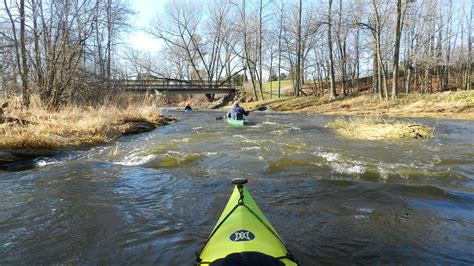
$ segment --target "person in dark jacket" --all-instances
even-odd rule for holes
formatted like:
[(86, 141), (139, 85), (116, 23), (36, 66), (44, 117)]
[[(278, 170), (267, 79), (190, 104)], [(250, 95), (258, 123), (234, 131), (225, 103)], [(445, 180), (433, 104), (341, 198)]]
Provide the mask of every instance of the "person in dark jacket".
[(192, 111), (192, 109), (190, 105), (188, 104), (187, 104), (184, 109), (186, 111)]
[(248, 113), (244, 108), (239, 106), (239, 103), (235, 103), (233, 107), (231, 108), (227, 114), (227, 117), (236, 120), (242, 120), (244, 119), (244, 115), (247, 116), (248, 114)]

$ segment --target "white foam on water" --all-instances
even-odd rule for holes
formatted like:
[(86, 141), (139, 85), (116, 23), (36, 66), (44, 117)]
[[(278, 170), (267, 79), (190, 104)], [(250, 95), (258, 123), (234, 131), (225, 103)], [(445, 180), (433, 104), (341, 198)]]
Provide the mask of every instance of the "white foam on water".
[(365, 219), (369, 218), (364, 215), (354, 215), (354, 218), (357, 220), (367, 220)]
[(233, 138), (240, 138), (246, 140), (247, 138), (245, 136), (241, 135), (233, 135)]
[(425, 166), (421, 166), (416, 164), (407, 164), (397, 163), (391, 164), (393, 163), (387, 163), (379, 162), (377, 169), (380, 175), (383, 180), (387, 180), (388, 179), (390, 174), (395, 175), (396, 175), (402, 178), (409, 179), (410, 175), (408, 171), (410, 170), (408, 169), (416, 169), (416, 171), (419, 171), (425, 174), (429, 174), (431, 170), (434, 165), (432, 167), (429, 163)]
[(148, 162), (154, 159), (158, 155), (151, 154), (153, 155), (142, 156), (138, 154), (133, 154), (129, 156), (127, 156), (121, 161), (112, 163), (122, 165), (129, 166), (140, 165)]
[(326, 152), (316, 151), (311, 154), (325, 158), (328, 162), (332, 162), (337, 161), (340, 157), (340, 155), (336, 153)]
[(274, 122), (270, 122), (266, 121), (261, 124), (268, 125), (275, 125), (278, 123)]
[(92, 159), (97, 155), (99, 154), (103, 154), (107, 151), (108, 147), (95, 147), (85, 153), (85, 158)]
[(356, 174), (360, 175), (364, 173), (366, 170), (366, 168), (364, 166), (360, 165), (354, 165), (347, 163), (332, 163), (331, 166), (336, 173), (347, 174)]
[(370, 208), (358, 208), (359, 213), (360, 212), (367, 213), (371, 213), (375, 210), (374, 209)]
[(244, 143), (248, 143), (260, 145), (264, 143), (265, 141), (265, 140), (249, 139), (248, 140), (247, 138), (243, 140)]
[(381, 163), (377, 166), (378, 173), (379, 171), (380, 176), (383, 180), (387, 180), (388, 179), (388, 175), (390, 172), (391, 171), (387, 168), (389, 168), (388, 166)]
[(276, 134), (280, 134), (284, 132), (284, 130), (274, 130), (276, 131), (272, 131), (269, 133), (276, 135)]
[(281, 143), (281, 145), (291, 148), (294, 148), (300, 150), (298, 149), (302, 149), (306, 147), (306, 143), (291, 143), (293, 144), (285, 143)]
[(355, 219), (360, 221), (361, 220), (365, 220), (369, 219), (368, 213), (369, 214), (371, 214), (374, 210), (371, 208), (358, 208), (357, 210), (358, 214), (355, 214), (354, 217)]
[(243, 147), (240, 149), (244, 151), (253, 150), (261, 150), (261, 148), (259, 147)]
[(43, 167), (45, 166), (54, 164), (59, 162), (61, 161), (54, 160), (50, 158), (37, 158), (35, 161), (36, 166), (39, 167)]

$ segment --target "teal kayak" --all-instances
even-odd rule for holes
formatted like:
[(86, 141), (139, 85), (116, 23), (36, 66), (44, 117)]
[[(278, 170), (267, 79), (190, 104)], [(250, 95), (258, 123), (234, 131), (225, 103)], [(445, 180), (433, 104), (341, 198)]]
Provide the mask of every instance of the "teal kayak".
[(247, 189), (244, 185), (248, 180), (239, 178), (232, 181), (235, 186), (232, 194), (224, 210), (203, 248), (196, 259), (196, 264), (203, 265), (298, 265), (295, 259), (288, 250), (280, 237), (263, 213), (259, 208)]
[(239, 120), (228, 118), (227, 119), (226, 118), (227, 122), (227, 123), (235, 126), (243, 126), (248, 124), (248, 121), (244, 119), (243, 120)]

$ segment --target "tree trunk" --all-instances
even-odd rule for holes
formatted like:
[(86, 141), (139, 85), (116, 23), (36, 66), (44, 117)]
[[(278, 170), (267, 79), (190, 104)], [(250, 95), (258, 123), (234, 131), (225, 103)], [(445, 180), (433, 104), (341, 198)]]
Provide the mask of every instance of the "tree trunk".
[(111, 8), (112, 2), (113, 1), (109, 0), (107, 2), (107, 48), (106, 46), (107, 51), (106, 72), (106, 76), (107, 80), (110, 80), (111, 76), (111, 60), (112, 40), (112, 30), (113, 32), (112, 23), (112, 19)]
[(274, 74), (273, 71), (273, 46), (271, 46), (270, 53), (270, 73), (269, 77), (270, 76), (269, 80), (270, 84), (270, 99), (272, 99), (273, 91), (273, 79), (272, 75)]
[[(388, 98), (388, 92), (386, 78), (385, 69), (382, 58), (381, 43), (381, 25), (380, 18), (377, 7), (376, 2), (376, 0), (372, 0), (373, 8), (375, 19), (375, 24), (376, 22), (375, 29), (376, 29), (375, 36), (376, 52), (378, 67), (378, 79), (379, 87), (381, 84), (382, 88), (379, 88), (379, 94), (381, 99), (386, 98)], [(383, 88), (383, 93), (382, 91)]]
[(398, 66), (399, 60), (400, 41), (401, 37), (401, 24), (402, 8), (402, 4), (401, 0), (397, 0), (396, 20), (395, 24), (394, 37), (395, 43), (394, 41), (393, 60), (392, 67), (393, 65), (392, 82), (392, 93), (391, 98), (393, 99), (397, 98), (398, 94), (398, 80), (399, 64)]
[(466, 86), (465, 87), (466, 90), (471, 90), (471, 77), (472, 67), (471, 69), (472, 61), (472, 23), (474, 7), (474, 3), (472, 2), (471, 1), (470, 17), (469, 21), (469, 25), (468, 50), (468, 57), (466, 66), (465, 71)]
[(258, 42), (259, 46), (258, 48), (259, 58), (258, 60), (259, 64), (259, 88), (261, 96), (261, 99), (264, 100), (263, 87), (263, 80), (262, 63), (263, 65), (262, 58), (262, 45), (263, 37), (262, 39), (263, 23), (263, 19), (262, 15), (263, 9), (263, 0), (260, 0), (259, 17), (259, 38)]
[(282, 50), (282, 42), (283, 24), (283, 5), (282, 8), (280, 11), (281, 12), (280, 19), (279, 35), (278, 42), (278, 98), (282, 97), (281, 96), (281, 68)]
[(359, 82), (360, 74), (360, 46), (360, 35), (359, 28), (357, 28), (356, 33), (356, 45), (355, 50), (356, 48), (356, 53), (355, 57), (356, 57), (355, 61), (356, 75), (356, 84), (357, 92), (360, 92)]
[(246, 65), (251, 77), (252, 86), (255, 98), (258, 100), (258, 96), (256, 88), (255, 80), (253, 74), (253, 70), (251, 67), (249, 58), (248, 43), (247, 37), (246, 18), (246, 0), (243, 0), (243, 25), (244, 41), (244, 45), (245, 59)]
[(340, 58), (339, 65), (341, 78), (340, 82), (342, 95), (346, 96), (347, 95), (346, 80), (346, 47), (345, 49), (346, 43), (346, 38), (341, 39), (342, 14), (342, 0), (340, 0), (339, 3), (339, 15), (336, 39), (337, 41)]
[(375, 42), (375, 40), (373, 44), (374, 46), (374, 55), (372, 65), (373, 63), (373, 68), (372, 85), (372, 93), (379, 93), (379, 75), (378, 58), (376, 46)]
[[(4, 0), (5, 10), (7, 12), (12, 28), (13, 39), (15, 44), (15, 53), (18, 72), (20, 76), (22, 83), (22, 97), (23, 105), (27, 107), (29, 104), (27, 76), (27, 71), (25, 71), (25, 67), (27, 67), (26, 60), (25, 31), (25, 19), (24, 4), (24, 0), (20, 0), (20, 43), (18, 41), (15, 22), (12, 16), (6, 0)], [(18, 46), (20, 45), (20, 49)]]
[(22, 97), (24, 106), (28, 107), (30, 103), (30, 98), (28, 84), (28, 68), (27, 57), (28, 57), (26, 49), (26, 39), (25, 22), (26, 18), (25, 13), (25, 0), (20, 0), (20, 42), (21, 52), (22, 64), (22, 68), (20, 72), (21, 73), (22, 87)]
[(34, 1), (32, 4), (33, 18), (34, 45), (35, 69), (35, 74), (37, 87), (42, 87), (43, 85), (43, 75), (41, 57), (40, 39), (40, 35), (38, 25), (38, 15), (39, 17), (38, 8), (38, 2)]
[(411, 69), (409, 66), (405, 71), (405, 92), (407, 95), (410, 91), (411, 77)]
[(299, 0), (298, 20), (297, 31), (297, 52), (296, 57), (297, 55), (296, 64), (296, 82), (295, 87), (294, 96), (298, 96), (300, 95), (301, 85), (301, 31), (302, 25), (301, 27), (302, 20), (301, 15), (302, 17), (302, 0)]
[(334, 65), (333, 51), (332, 42), (332, 19), (331, 15), (332, 11), (332, 0), (329, 0), (328, 21), (328, 32), (327, 30), (328, 37), (328, 41), (329, 61), (329, 65), (330, 91), (330, 95), (329, 99), (332, 100), (336, 98), (337, 97), (336, 92), (335, 80)]

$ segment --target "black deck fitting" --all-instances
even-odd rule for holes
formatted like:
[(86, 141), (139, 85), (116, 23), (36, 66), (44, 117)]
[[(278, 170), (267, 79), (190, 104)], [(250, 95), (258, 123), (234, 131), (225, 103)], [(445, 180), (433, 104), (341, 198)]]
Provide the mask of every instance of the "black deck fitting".
[(232, 184), (237, 185), (239, 187), (241, 187), (248, 182), (248, 180), (244, 178), (235, 178), (233, 179), (232, 180)]

